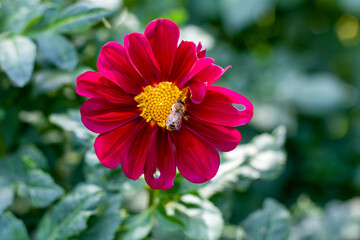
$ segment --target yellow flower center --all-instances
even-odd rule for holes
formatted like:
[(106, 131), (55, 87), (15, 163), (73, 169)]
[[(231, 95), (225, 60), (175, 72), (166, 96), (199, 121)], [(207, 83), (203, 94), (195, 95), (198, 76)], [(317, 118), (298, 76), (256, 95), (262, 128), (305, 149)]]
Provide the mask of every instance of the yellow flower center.
[(178, 100), (185, 102), (186, 97), (187, 93), (187, 89), (181, 90), (170, 82), (162, 82), (154, 86), (148, 86), (143, 89), (145, 90), (133, 99), (140, 104), (136, 105), (141, 109), (142, 113), (140, 115), (148, 122), (152, 121), (152, 122), (156, 123), (161, 127), (166, 127), (166, 121), (171, 111), (172, 105)]

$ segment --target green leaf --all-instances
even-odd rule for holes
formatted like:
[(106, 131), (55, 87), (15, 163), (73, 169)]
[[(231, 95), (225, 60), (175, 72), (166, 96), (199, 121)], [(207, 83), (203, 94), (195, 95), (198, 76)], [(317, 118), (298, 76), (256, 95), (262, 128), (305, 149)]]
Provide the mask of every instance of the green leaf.
[[(337, 200), (333, 200), (326, 204), (326, 206), (322, 209), (318, 207), (307, 198), (299, 197), (297, 205), (301, 204), (305, 213), (293, 229), (291, 236), (291, 240), (301, 240), (305, 239), (314, 240), (342, 239), (346, 240), (359, 239), (360, 233), (360, 198), (356, 197), (344, 202)], [(294, 207), (299, 208), (299, 206)]]
[(291, 228), (291, 218), (289, 213), (284, 206), (272, 199), (265, 200), (263, 209), (256, 211), (246, 218), (244, 222), (244, 228), (246, 239), (253, 240), (285, 240), (289, 239), (290, 232)]
[(160, 227), (167, 231), (176, 231), (183, 230), (185, 225), (184, 224), (180, 218), (175, 215), (171, 215), (167, 214), (166, 210), (163, 205), (159, 204), (157, 208), (155, 213), (156, 219), (157, 220)]
[(85, 178), (87, 182), (97, 185), (108, 191), (116, 193), (121, 193), (123, 207), (132, 212), (139, 212), (147, 208), (149, 203), (149, 192), (144, 189), (145, 185), (145, 181), (142, 179), (135, 181), (127, 178), (122, 171), (120, 167), (113, 169), (109, 169), (104, 167), (100, 162), (95, 153), (93, 148), (86, 152), (85, 157), (85, 167), (84, 165)]
[(184, 240), (185, 238), (185, 237), (182, 231), (175, 231), (170, 232), (160, 227), (162, 226), (156, 225), (158, 226), (154, 226), (151, 233), (151, 239), (162, 240), (170, 240), (168, 239), (175, 240)]
[(57, 21), (51, 24), (50, 26), (53, 30), (58, 31), (64, 33), (68, 33), (81, 32), (85, 31), (98, 21), (110, 13), (110, 12), (104, 9), (98, 8), (91, 8), (85, 4), (79, 3), (81, 4), (75, 4), (70, 6), (62, 12)]
[(22, 88), (30, 79), (33, 71), (35, 58), (36, 54), (36, 46), (29, 38), (20, 36), (16, 36), (10, 39), (0, 40), (0, 64), (2, 68), (14, 84)]
[(74, 86), (75, 88), (76, 81), (73, 80), (82, 73), (93, 70), (87, 67), (80, 67), (71, 72), (65, 72), (61, 70), (53, 70), (55, 69), (38, 71), (34, 74), (33, 91), (35, 95), (46, 94), (50, 94), (57, 91), (65, 86)]
[(33, 24), (40, 19), (42, 14), (46, 8), (46, 4), (40, 4), (38, 0), (29, 0), (25, 1), (19, 0), (4, 0), (3, 10), (6, 14), (4, 24), (4, 30), (7, 31), (7, 30), (17, 35), (21, 34), (27, 27)]
[[(20, 11), (23, 15), (26, 11), (27, 13), (26, 8), (31, 8), (31, 6), (38, 6), (39, 4), (39, 0), (29, 0), (25, 1), (21, 0), (1, 0), (0, 3), (0, 19), (2, 24), (0, 26), (0, 32), (6, 30), (4, 29), (9, 29), (8, 26), (15, 22), (17, 21), (15, 20), (20, 20), (18, 16), (20, 15), (16, 16)], [(17, 23), (22, 24), (20, 21)]]
[(125, 194), (137, 192), (143, 190), (146, 185), (145, 181), (141, 179), (140, 179), (136, 181), (131, 180), (125, 176), (123, 172), (119, 172), (113, 171), (108, 181), (108, 189), (112, 191), (117, 191), (121, 192)]
[(88, 229), (78, 237), (74, 238), (77, 240), (110, 240), (114, 239), (115, 235), (115, 234), (121, 223), (121, 216), (119, 212), (115, 212), (115, 213), (108, 214), (97, 217), (93, 219), (90, 219)]
[(127, 209), (131, 209), (135, 212), (140, 211), (148, 206), (148, 192), (144, 188), (146, 184), (144, 180), (140, 178), (138, 181), (134, 181), (126, 177), (122, 171), (120, 167), (113, 169), (109, 169), (104, 167), (99, 160), (96, 155), (93, 148), (86, 152), (85, 157), (85, 166), (84, 168), (86, 181), (90, 183), (98, 185), (107, 190), (112, 192), (121, 193), (123, 204), (125, 204)]
[(8, 155), (2, 159), (0, 159), (0, 176), (6, 180), (13, 183), (26, 180), (26, 175), (27, 171), (26, 166), (22, 160), (22, 159), (18, 158), (18, 154), (11, 154), (13, 155)]
[(77, 240), (110, 240), (114, 239), (115, 234), (121, 223), (121, 215), (119, 211), (121, 200), (121, 194), (108, 194), (104, 197), (105, 203), (102, 210), (104, 212), (99, 216), (94, 216), (89, 220), (88, 227), (85, 231), (80, 234), (80, 236), (75, 238)]
[(89, 0), (83, 0), (83, 2), (89, 6), (93, 7), (102, 8), (109, 10), (120, 10), (118, 9), (122, 6), (123, 2), (122, 0), (109, 0), (105, 1)]
[(79, 109), (70, 109), (65, 113), (61, 113), (59, 114), (55, 113), (51, 114), (49, 118), (50, 122), (58, 126), (65, 131), (72, 132), (74, 133), (77, 138), (85, 140), (92, 140), (96, 135), (91, 132), (84, 127), (81, 121), (81, 118)]
[[(21, 197), (30, 199), (32, 206), (37, 207), (45, 207), (49, 205), (63, 194), (63, 189), (53, 181), (50, 175), (37, 168), (40, 165), (44, 166), (46, 159), (36, 147), (32, 145), (26, 145), (20, 148), (16, 153), (8, 156), (0, 161), (0, 182), (9, 182), (18, 195)], [(34, 162), (33, 158), (41, 158)]]
[(200, 193), (203, 197), (208, 198), (214, 194), (221, 191), (227, 187), (231, 187), (242, 191), (247, 189), (253, 180), (258, 179), (264, 179), (266, 180), (273, 179), (279, 175), (284, 167), (286, 160), (286, 155), (283, 146), (285, 141), (286, 133), (285, 128), (281, 126), (274, 130), (272, 134), (265, 133), (255, 137), (249, 144), (244, 145), (240, 145), (232, 151), (222, 155), (224, 161), (220, 166), (219, 170), (216, 176), (199, 190)]
[(39, 29), (35, 30), (37, 32), (48, 32), (69, 33), (73, 33), (84, 32), (97, 22), (110, 13), (110, 11), (104, 9), (98, 8), (92, 8), (83, 3), (79, 3), (70, 6), (59, 13), (56, 12), (55, 9), (50, 9), (46, 12), (43, 20), (40, 24)]
[(44, 55), (46, 57), (59, 68), (70, 71), (74, 69), (77, 64), (78, 60), (76, 52), (72, 45), (67, 39), (62, 36), (52, 32), (46, 32), (36, 35), (35, 38), (41, 51)]
[(147, 198), (148, 191), (144, 190), (145, 185), (145, 181), (141, 179), (137, 181), (131, 180), (124, 175), (120, 168), (110, 169), (104, 167), (100, 162), (95, 153), (93, 148), (86, 152), (85, 157), (85, 165), (84, 169), (86, 181), (90, 183), (95, 184), (109, 191), (114, 192), (121, 193), (122, 198), (127, 208), (132, 210), (136, 212), (141, 210), (148, 206), (148, 196)]
[(193, 195), (188, 194), (181, 197), (181, 203), (175, 205), (176, 212), (176, 216), (180, 217), (180, 218), (185, 225), (184, 234), (190, 238), (195, 239), (219, 239), (224, 225), (224, 221), (221, 213), (219, 209), (211, 202)]
[(126, 240), (137, 240), (144, 239), (150, 232), (153, 226), (155, 221), (154, 214), (154, 208), (150, 208), (145, 211), (144, 211), (139, 214), (131, 216), (125, 220), (123, 230), (120, 234), (120, 237), (117, 239)]
[(25, 157), (31, 158), (34, 162), (36, 166), (37, 167), (43, 169), (48, 169), (48, 165), (47, 160), (43, 153), (33, 144), (25, 144), (21, 145), (17, 152), (17, 156), (22, 159)]
[(41, 220), (39, 225), (36, 240), (55, 240), (66, 239), (79, 233), (87, 228), (87, 222), (90, 216), (94, 215), (98, 209), (100, 201), (103, 195), (103, 191), (98, 187), (94, 185), (78, 185), (71, 193), (66, 196), (50, 210), (47, 212)]
[(30, 240), (27, 230), (23, 222), (15, 217), (12, 213), (8, 212), (0, 214), (0, 235), (2, 240)]
[(21, 123), (20, 121), (14, 121), (15, 118), (16, 120), (20, 110), (20, 107), (14, 104), (5, 110), (0, 128), (0, 132), (1, 132), (3, 141), (2, 144), (5, 143), (6, 146), (10, 147), (12, 147), (18, 140), (17, 134), (18, 134)]
[(89, 150), (88, 150), (85, 155), (85, 167), (84, 169), (87, 182), (88, 182), (100, 185), (108, 185), (108, 182), (106, 178), (111, 172), (112, 170), (107, 168), (102, 165), (97, 157), (93, 148)]
[(64, 192), (62, 188), (56, 184), (49, 174), (43, 172), (39, 170), (31, 170), (28, 174), (28, 178), (26, 182), (26, 190), (31, 200), (33, 206), (38, 207), (46, 207), (61, 196)]
[(252, 142), (254, 146), (259, 150), (255, 155), (250, 155), (249, 163), (249, 167), (250, 167), (259, 173), (259, 177), (262, 179), (266, 179), (270, 180), (276, 178), (281, 172), (285, 164), (286, 159), (286, 155), (283, 147), (285, 141), (286, 135), (286, 128), (282, 126), (275, 129), (272, 135), (268, 134), (263, 134), (259, 136), (254, 138)]
[(7, 207), (13, 203), (14, 197), (14, 192), (13, 187), (11, 184), (1, 177), (0, 178), (0, 213), (2, 213)]

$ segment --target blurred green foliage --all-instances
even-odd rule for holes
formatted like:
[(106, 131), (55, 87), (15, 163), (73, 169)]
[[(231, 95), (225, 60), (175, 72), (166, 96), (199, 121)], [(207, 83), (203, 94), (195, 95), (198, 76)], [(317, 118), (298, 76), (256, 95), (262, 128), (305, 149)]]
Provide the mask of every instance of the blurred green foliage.
[[(81, 0), (0, 0), (0, 239), (9, 239), (185, 239), (264, 239), (334, 239), (360, 239), (360, 200), (354, 197), (360, 195), (360, 79), (360, 33), (359, 29), (360, 3), (356, 0), (185, 0), (178, 1), (164, 0)], [(182, 39), (202, 42), (208, 56), (214, 58), (220, 66), (233, 66), (217, 83), (243, 94), (254, 103), (254, 117), (250, 125), (239, 128), (243, 136), (241, 143), (233, 152), (222, 154), (222, 163), (217, 176), (208, 183), (198, 185), (190, 183), (177, 176), (174, 187), (167, 191), (150, 191), (142, 178), (136, 182), (127, 179), (119, 168), (112, 170), (102, 167), (93, 150), (94, 134), (85, 129), (80, 120), (79, 108), (85, 99), (75, 94), (75, 79), (80, 73), (91, 69), (96, 70), (96, 60), (101, 47), (108, 41), (122, 42), (125, 35), (135, 31), (142, 32), (147, 23), (156, 18), (168, 18), (180, 25)], [(285, 145), (285, 127), (288, 136)]]

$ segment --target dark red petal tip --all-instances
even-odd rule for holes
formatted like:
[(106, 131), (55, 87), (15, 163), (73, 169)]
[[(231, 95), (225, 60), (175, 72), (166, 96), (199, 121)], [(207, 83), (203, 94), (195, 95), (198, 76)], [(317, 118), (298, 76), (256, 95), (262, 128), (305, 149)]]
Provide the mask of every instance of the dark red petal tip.
[(181, 130), (172, 134), (172, 138), (175, 148), (176, 164), (179, 170), (180, 174), (188, 180), (194, 183), (203, 183), (211, 179), (215, 176), (217, 172), (219, 167), (220, 161), (219, 155), (216, 149), (208, 143), (192, 132), (185, 128), (182, 128)]
[(152, 144), (154, 138), (153, 136), (156, 132), (155, 130), (154, 132), (155, 126), (148, 124), (144, 119), (140, 119), (142, 120), (134, 130), (132, 135), (127, 139), (122, 148), (123, 156), (121, 163), (122, 169), (125, 175), (129, 178), (133, 180), (137, 180), (144, 171), (144, 167), (146, 160), (148, 156), (148, 149)]
[(149, 84), (141, 77), (133, 66), (128, 56), (124, 47), (120, 44), (116, 42), (109, 42), (103, 46), (100, 52), (99, 57), (97, 63), (97, 67), (99, 71), (105, 76), (121, 87), (126, 93), (130, 94), (135, 95), (139, 94), (142, 90), (142, 88)]
[[(149, 147), (148, 157), (146, 161), (144, 171), (145, 179), (149, 186), (154, 189), (161, 189), (166, 190), (172, 187), (176, 172), (175, 158), (172, 143), (167, 130), (157, 127), (157, 133), (152, 141), (152, 146)], [(155, 176), (156, 173), (159, 176)]]
[(126, 49), (127, 53), (131, 60), (133, 64), (139, 73), (145, 80), (151, 84), (155, 84), (161, 81), (160, 68), (154, 54), (150, 44), (148, 40), (144, 34), (138, 33), (132, 33), (125, 36), (124, 41), (124, 45)]
[(169, 77), (171, 65), (176, 51), (180, 33), (178, 26), (170, 20), (166, 19), (158, 19), (149, 23), (145, 29), (144, 33), (150, 44), (155, 56), (160, 68), (161, 72), (162, 80), (166, 81)]
[(200, 50), (202, 49), (202, 45), (200, 41), (197, 46), (197, 55), (199, 59), (202, 58), (204, 58), (206, 55), (206, 49)]
[(118, 166), (122, 160), (124, 154), (123, 151), (123, 147), (127, 139), (131, 136), (133, 132), (132, 132), (141, 121), (139, 118), (109, 132), (101, 134), (96, 138), (94, 146), (96, 154), (102, 165), (108, 168), (114, 168)]
[[(187, 112), (191, 115), (197, 118), (210, 123), (218, 125), (233, 127), (239, 126), (248, 123), (251, 119), (253, 115), (253, 107), (250, 101), (243, 96), (235, 92), (228, 89), (217, 86), (211, 86), (213, 85), (207, 87), (207, 91), (204, 100), (199, 104), (189, 103), (190, 106), (187, 108)], [(246, 107), (244, 110), (240, 110), (234, 107), (233, 104), (240, 104)]]
[(226, 127), (207, 123), (203, 121), (196, 118), (190, 118), (189, 120), (184, 122), (184, 127), (195, 133), (201, 137), (213, 146), (219, 150), (225, 152), (230, 151), (236, 148), (240, 141), (241, 137), (240, 132), (235, 129), (231, 127)]
[(195, 43), (187, 41), (181, 41), (176, 51), (170, 75), (170, 81), (174, 83), (174, 84), (178, 86), (184, 79), (188, 74), (198, 59), (196, 53), (196, 47)]

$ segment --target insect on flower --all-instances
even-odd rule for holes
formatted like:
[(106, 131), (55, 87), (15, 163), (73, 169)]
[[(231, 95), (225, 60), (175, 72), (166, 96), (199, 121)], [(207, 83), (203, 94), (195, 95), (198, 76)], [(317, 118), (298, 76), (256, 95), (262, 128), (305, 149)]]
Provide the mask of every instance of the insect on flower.
[(182, 119), (186, 110), (185, 104), (183, 101), (179, 100), (178, 100), (172, 105), (171, 110), (171, 111), (166, 121), (166, 125), (169, 130), (172, 131), (181, 129)]
[[(220, 160), (218, 151), (230, 151), (238, 145), (241, 135), (234, 127), (248, 123), (254, 114), (251, 102), (241, 95), (231, 90), (213, 85), (229, 67), (224, 69), (214, 64), (214, 59), (206, 57), (206, 50), (201, 49), (203, 45), (188, 41), (179, 42), (179, 27), (173, 22), (166, 19), (158, 19), (148, 23), (144, 33), (132, 33), (124, 37), (124, 46), (116, 42), (110, 42), (104, 45), (100, 53), (97, 63), (98, 72), (88, 71), (80, 75), (77, 79), (76, 93), (90, 98), (80, 108), (82, 122), (89, 130), (100, 134), (96, 139), (94, 146), (98, 158), (106, 168), (116, 168), (120, 163), (124, 173), (128, 178), (136, 180), (143, 174), (148, 185), (155, 189), (169, 189), (173, 184), (177, 168), (183, 177), (194, 183), (202, 183), (214, 177), (219, 168)], [(233, 104), (243, 104), (244, 110), (238, 110)], [(160, 176), (154, 176), (158, 169)]]

